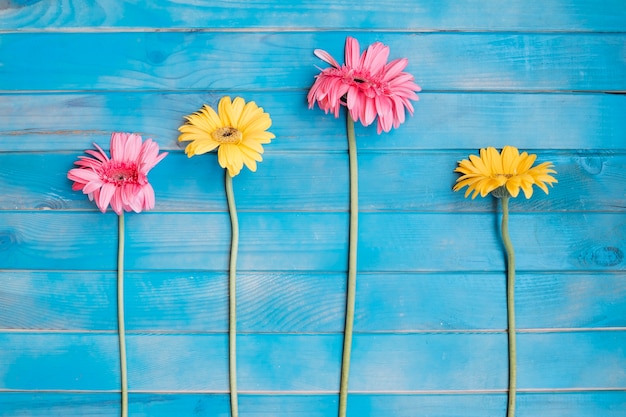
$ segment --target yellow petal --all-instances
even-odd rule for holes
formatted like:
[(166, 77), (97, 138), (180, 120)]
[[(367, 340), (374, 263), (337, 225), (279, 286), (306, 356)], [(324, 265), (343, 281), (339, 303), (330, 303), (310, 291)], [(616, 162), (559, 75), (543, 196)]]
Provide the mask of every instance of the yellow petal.
[(487, 148), (487, 153), (489, 164), (486, 164), (490, 171), (491, 175), (504, 173), (501, 155), (494, 147)]
[(219, 101), (218, 106), (219, 115), (224, 125), (237, 128), (239, 119), (243, 109), (244, 105), (244, 101), (241, 97), (236, 97), (235, 100), (231, 102), (231, 98), (229, 96), (225, 96)]
[(257, 141), (248, 139), (246, 137), (240, 144), (240, 146), (244, 146), (258, 153), (263, 153), (264, 151), (263, 147), (261, 143)]
[(517, 172), (517, 165), (519, 156), (519, 152), (517, 148), (510, 146), (505, 146), (502, 151), (501, 155), (502, 165), (502, 173), (510, 175), (515, 175)]
[(524, 181), (521, 183), (521, 187), (523, 191), (526, 198), (527, 199), (531, 198), (532, 194), (533, 194), (532, 183), (531, 183)]
[[(484, 164), (483, 159), (478, 157), (474, 155), (470, 155), (470, 159), (472, 163), (479, 171), (482, 175), (486, 176), (490, 176), (491, 172), (489, 168)], [(482, 149), (481, 152), (482, 154)]]
[(523, 152), (521, 156), (520, 161), (518, 164), (517, 171), (518, 174), (521, 174), (529, 170), (534, 162), (535, 162), (537, 156), (534, 154), (530, 154), (530, 155), (525, 152)]
[(247, 140), (252, 140), (258, 142), (262, 144), (267, 144), (271, 142), (271, 140), (275, 138), (275, 135), (270, 132), (266, 131), (256, 131), (252, 132), (249, 132), (243, 135)]
[(505, 185), (508, 192), (514, 198), (518, 196), (520, 190), (520, 186), (521, 182), (519, 178), (520, 177), (513, 177), (508, 180)]

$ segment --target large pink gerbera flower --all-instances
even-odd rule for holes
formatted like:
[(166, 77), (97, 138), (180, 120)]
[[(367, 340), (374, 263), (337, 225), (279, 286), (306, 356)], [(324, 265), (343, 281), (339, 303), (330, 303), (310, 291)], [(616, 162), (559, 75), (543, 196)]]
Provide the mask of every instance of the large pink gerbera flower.
[(370, 125), (378, 115), (377, 133), (390, 131), (391, 127), (397, 128), (405, 119), (405, 107), (412, 115), (414, 110), (410, 100), (418, 100), (417, 93), (422, 89), (415, 83), (412, 75), (403, 71), (409, 62), (406, 58), (396, 59), (388, 63), (389, 48), (380, 42), (373, 43), (361, 55), (358, 40), (347, 36), (345, 48), (345, 63), (341, 66), (328, 52), (318, 49), (314, 51), (315, 55), (331, 65), (315, 77), (316, 79), (308, 94), (309, 108), (313, 108), (315, 101), (325, 113), (332, 112), (337, 118), (341, 104), (346, 106), (353, 120), (359, 121), (365, 126)]
[(142, 143), (141, 135), (117, 132), (112, 134), (110, 142), (111, 158), (95, 143), (96, 150), (85, 150), (92, 157), (82, 156), (74, 163), (80, 167), (71, 169), (68, 174), (68, 178), (74, 182), (72, 189), (76, 191), (80, 190), (96, 203), (99, 209), (104, 213), (110, 204), (115, 213), (122, 214), (122, 210), (139, 212), (153, 208), (155, 203), (154, 191), (147, 178), (148, 172), (167, 155), (167, 151), (158, 155), (159, 149), (158, 144), (149, 139)]

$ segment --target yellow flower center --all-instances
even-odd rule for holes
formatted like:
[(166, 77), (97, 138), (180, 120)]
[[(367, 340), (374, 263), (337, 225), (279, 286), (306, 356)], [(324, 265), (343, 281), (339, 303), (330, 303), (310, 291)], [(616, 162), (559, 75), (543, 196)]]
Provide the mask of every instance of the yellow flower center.
[(241, 141), (243, 136), (241, 132), (237, 129), (232, 127), (221, 127), (211, 132), (211, 135), (214, 140), (220, 143), (231, 144), (239, 144)]

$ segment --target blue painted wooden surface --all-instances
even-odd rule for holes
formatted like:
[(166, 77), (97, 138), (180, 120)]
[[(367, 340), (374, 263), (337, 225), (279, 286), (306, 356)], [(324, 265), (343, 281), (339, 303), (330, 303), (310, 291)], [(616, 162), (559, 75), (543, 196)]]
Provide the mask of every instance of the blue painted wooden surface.
[(242, 416), (336, 416), (345, 294), (348, 213), (346, 144), (343, 122), (306, 106), (306, 94), (321, 63), (312, 52), (321, 47), (340, 59), (346, 35), (356, 36), (363, 45), (379, 40), (390, 46), (392, 57), (409, 57), (409, 70), (423, 89), (414, 115), (398, 129), (378, 137), (374, 129), (357, 126), (360, 174), (359, 274), (349, 408), (350, 417), (503, 416), (506, 408), (506, 315), (504, 261), (492, 199), (467, 200), (451, 191), (456, 163), (481, 147), (515, 145), (555, 164), (559, 181), (547, 196), (538, 190), (531, 200), (512, 201), (511, 231), (517, 254), (518, 416), (626, 416), (626, 77), (626, 3), (620, 0), (507, 1), (367, 1), (97, 1), (9, 0), (0, 5), (0, 416), (114, 416), (119, 414), (119, 372), (116, 325), (116, 216), (101, 213), (65, 179), (76, 157), (95, 142), (107, 147), (111, 131), (135, 131), (156, 141), (171, 154), (149, 174), (158, 198), (154, 212), (128, 215), (126, 299), (131, 416), (228, 416), (227, 351), (227, 266), (229, 227), (220, 169), (213, 154), (187, 159), (175, 138), (184, 116), (227, 94), (257, 101), (272, 116), (275, 135), (256, 174), (244, 171), (233, 181), (241, 220), (238, 295), (240, 409)]

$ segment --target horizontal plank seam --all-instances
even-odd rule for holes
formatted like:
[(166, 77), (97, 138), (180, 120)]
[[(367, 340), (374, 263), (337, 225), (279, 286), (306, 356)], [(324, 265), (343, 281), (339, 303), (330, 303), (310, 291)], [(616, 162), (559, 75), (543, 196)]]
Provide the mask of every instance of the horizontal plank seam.
[[(457, 270), (430, 269), (426, 270), (368, 270), (358, 271), (359, 274), (392, 275), (486, 275), (502, 274), (505, 269), (479, 270)], [(538, 270), (516, 270), (516, 274), (521, 275), (590, 275), (613, 274), (624, 274), (624, 269), (604, 269), (600, 267), (596, 269), (588, 269)], [(236, 272), (240, 275), (271, 274), (294, 275), (325, 274), (330, 275), (345, 274), (346, 270), (312, 270), (300, 269), (278, 270), (242, 270)], [(229, 270), (221, 269), (126, 269), (125, 273), (163, 273), (202, 274), (227, 274)], [(115, 273), (116, 269), (92, 269), (88, 270), (78, 269), (74, 270), (60, 269), (14, 269), (0, 269), (0, 273), (8, 273), (12, 272), (21, 273), (79, 273), (83, 272), (98, 273)]]
[(265, 27), (229, 27), (225, 28), (217, 27), (161, 27), (139, 26), (130, 27), (126, 26), (78, 26), (70, 27), (26, 28), (0, 30), (0, 35), (9, 34), (25, 34), (58, 33), (74, 34), (79, 33), (86, 34), (159, 33), (220, 33), (224, 34), (235, 33), (274, 33), (278, 34), (301, 33), (348, 33), (353, 34), (366, 33), (421, 34), (450, 34), (454, 35), (463, 34), (477, 35), (482, 34), (541, 34), (550, 35), (554, 34), (591, 35), (621, 35), (626, 34), (625, 30), (591, 29), (498, 29), (457, 28), (453, 29), (435, 28), (418, 28), (414, 27), (398, 28), (389, 27), (385, 28), (364, 28), (359, 26), (353, 27), (330, 28), (318, 27), (281, 27), (277, 26)]
[[(357, 395), (469, 395), (500, 394), (507, 393), (506, 389), (455, 389), (451, 390), (349, 390), (350, 394)], [(626, 392), (626, 387), (578, 387), (574, 388), (518, 388), (517, 392), (530, 394), (537, 393), (543, 394), (548, 393), (558, 394), (563, 393), (608, 392)], [(52, 394), (56, 393), (63, 394), (117, 394), (120, 390), (82, 390), (70, 389), (66, 390), (60, 389), (18, 389), (0, 388), (0, 394), (5, 393), (45, 393)], [(329, 390), (295, 390), (291, 391), (279, 390), (274, 391), (268, 390), (238, 390), (238, 394), (248, 395), (337, 395), (339, 391)], [(163, 394), (167, 395), (188, 394), (205, 394), (224, 395), (228, 394), (229, 390), (135, 390), (131, 389), (128, 393), (139, 394)]]
[[(101, 94), (116, 93), (121, 94), (125, 93), (170, 94), (203, 94), (208, 95), (213, 94), (217, 95), (221, 92), (232, 94), (233, 89), (201, 89), (197, 88), (181, 89), (163, 89), (157, 88), (135, 89), (115, 88), (117, 89), (106, 88), (108, 89), (64, 89), (52, 90), (44, 89), (22, 90), (0, 90), (0, 95), (71, 94)], [(424, 88), (419, 94), (489, 94), (556, 94), (560, 95), (583, 94), (615, 94), (617, 95), (626, 94), (626, 89), (617, 88), (617, 89), (588, 90), (566, 89), (428, 89)], [(302, 87), (296, 86), (291, 88), (260, 88), (252, 89), (248, 88), (241, 90), (246, 93), (265, 93), (304, 92), (309, 91), (309, 87)]]
[[(166, 88), (149, 90), (128, 88), (129, 89), (66, 89), (44, 90), (0, 90), (0, 96), (43, 95), (114, 95), (134, 94), (157, 95), (201, 95), (206, 96), (210, 94), (219, 95), (219, 93), (232, 94), (233, 89), (220, 88), (214, 89), (170, 89)], [(419, 92), (419, 96), (426, 95), (473, 95), (477, 94), (492, 95), (556, 95), (571, 96), (572, 93), (580, 95), (624, 95), (626, 91), (602, 90), (577, 90), (573, 89), (563, 90), (548, 89), (544, 90), (536, 89), (494, 90), (474, 89), (470, 90), (450, 89), (423, 89)], [(287, 94), (308, 92), (309, 87), (281, 87), (280, 88), (254, 89), (244, 88), (236, 90), (240, 94), (263, 92)]]
[[(462, 276), (493, 277), (502, 275), (503, 270), (492, 270), (488, 271), (476, 270), (439, 270), (435, 271), (427, 270), (393, 271), (371, 271), (359, 271), (359, 276), (371, 276), (402, 275), (411, 278), (419, 277), (454, 276)], [(346, 274), (346, 271), (338, 271), (314, 270), (309, 271), (293, 270), (275, 270), (265, 269), (261, 270), (245, 269), (238, 270), (237, 274), (242, 276), (261, 275), (287, 275), (304, 276), (312, 279), (321, 276)], [(7, 269), (0, 268), (0, 274), (19, 273), (47, 274), (51, 273), (66, 274), (75, 274), (96, 272), (115, 273), (116, 269)], [(521, 275), (544, 276), (560, 275), (569, 276), (597, 275), (606, 271), (594, 269), (590, 270), (578, 269), (570, 271), (561, 269), (553, 270), (545, 269), (541, 271), (516, 269), (516, 273)], [(209, 269), (211, 270), (197, 269), (125, 269), (126, 273), (167, 274), (180, 273), (184, 274), (197, 273), (206, 273), (212, 275), (223, 275), (229, 271), (225, 270)], [(100, 280), (100, 277), (85, 277), (89, 279)], [(622, 274), (622, 271), (615, 271)]]
[[(493, 211), (438, 211), (430, 210), (426, 211), (410, 210), (358, 210), (362, 214), (386, 214), (409, 215), (420, 215), (424, 216), (433, 215), (459, 216), (474, 215), (488, 215), (501, 214)], [(626, 206), (616, 205), (613, 210), (589, 210), (585, 211), (573, 210), (545, 211), (529, 211), (511, 210), (513, 215), (552, 215), (556, 216), (581, 214), (596, 215), (618, 215), (623, 216), (626, 212)], [(92, 209), (61, 209), (45, 207), (46, 208), (33, 208), (0, 210), (0, 215), (9, 213), (22, 214), (50, 213), (69, 214), (97, 214), (101, 216), (100, 212)], [(315, 215), (332, 214), (339, 214), (348, 215), (348, 211), (336, 210), (323, 211), (314, 209), (308, 210), (263, 210), (238, 208), (238, 214), (274, 214), (278, 215), (289, 214)], [(152, 210), (141, 215), (183, 215), (187, 214), (202, 215), (227, 215), (227, 211), (216, 210), (204, 211), (200, 210), (194, 211), (186, 210), (182, 211), (172, 210)], [(623, 267), (619, 269), (608, 269), (600, 266), (596, 269), (586, 271), (622, 271)], [(373, 270), (372, 272), (412, 272), (409, 270)], [(577, 271), (580, 269), (573, 269), (570, 271)], [(435, 272), (444, 270), (431, 270)]]
[[(354, 333), (358, 335), (410, 335), (433, 334), (502, 334), (507, 333), (507, 329), (420, 329), (418, 330), (373, 330), (363, 331), (355, 330)], [(88, 334), (117, 335), (116, 329), (24, 329), (0, 328), (0, 334)], [(517, 328), (516, 334), (565, 333), (613, 332), (626, 332), (626, 327), (591, 327), (585, 328)], [(227, 335), (227, 330), (220, 331), (186, 330), (180, 330), (126, 329), (126, 335), (138, 335), (155, 336), (164, 335), (175, 336), (179, 335), (184, 336), (194, 335), (199, 336), (206, 336)], [(288, 335), (297, 336), (326, 336), (341, 335), (342, 331), (321, 331), (317, 332), (311, 331), (238, 331), (237, 334), (243, 336), (273, 336)]]
[[(554, 157), (563, 158), (582, 157), (586, 158), (593, 157), (603, 157), (612, 158), (626, 156), (626, 143), (624, 148), (578, 148), (568, 149), (546, 148), (533, 148), (525, 147), (524, 151), (541, 154), (542, 157)], [(439, 157), (464, 153), (477, 151), (474, 147), (462, 148), (395, 148), (378, 147), (374, 148), (359, 149), (359, 154), (371, 156), (380, 155), (390, 155), (397, 156), (398, 152), (404, 156), (408, 155), (417, 156), (435, 156)], [(347, 149), (296, 149), (282, 148), (280, 149), (271, 149), (266, 153), (271, 153), (272, 157), (278, 156), (283, 157), (291, 157), (295, 154), (300, 155), (322, 155), (343, 156), (347, 155)], [(49, 150), (31, 149), (18, 150), (8, 150), (0, 152), (0, 156), (29, 156), (34, 155), (42, 157), (75, 156), (77, 150), (71, 149), (53, 149)], [(168, 153), (179, 158), (187, 158), (184, 149), (184, 144), (179, 147), (167, 148)], [(16, 131), (25, 134), (34, 133), (27, 129)], [(104, 143), (102, 147), (106, 152), (110, 150), (108, 144)], [(56, 130), (48, 133), (61, 134), (65, 132)], [(0, 131), (0, 137), (8, 133)], [(37, 134), (47, 132), (33, 132)], [(218, 157), (213, 152), (213, 157)]]

